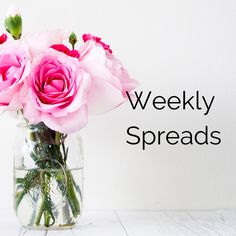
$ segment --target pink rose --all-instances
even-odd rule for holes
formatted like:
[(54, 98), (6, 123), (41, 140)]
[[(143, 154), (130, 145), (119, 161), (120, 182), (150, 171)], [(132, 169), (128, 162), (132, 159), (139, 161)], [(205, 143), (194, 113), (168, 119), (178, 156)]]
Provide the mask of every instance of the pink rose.
[(110, 46), (102, 42), (100, 38), (94, 36), (87, 34), (83, 36), (85, 43), (79, 50), (80, 56), (79, 60), (82, 68), (91, 75), (91, 86), (88, 97), (88, 108), (90, 113), (97, 114), (101, 113), (106, 112), (115, 108), (120, 105), (127, 100), (126, 92), (130, 92), (137, 87), (138, 83), (133, 79), (129, 75), (127, 71), (123, 66), (120, 61), (118, 61), (112, 53)]
[(28, 97), (24, 105), (24, 115), (32, 124), (43, 122), (50, 128), (59, 132), (68, 134), (79, 130), (87, 124), (87, 90), (89, 89), (90, 81), (89, 75), (81, 69), (78, 59), (66, 55), (51, 48), (49, 48), (35, 61), (33, 69), (27, 81), (26, 87), (26, 91), (28, 91)]
[(6, 42), (0, 46), (0, 106), (1, 110), (16, 110), (21, 108), (20, 100), (19, 97), (20, 91), (22, 87), (24, 79), (28, 76), (31, 66), (29, 55), (27, 47), (19, 40), (18, 41)]

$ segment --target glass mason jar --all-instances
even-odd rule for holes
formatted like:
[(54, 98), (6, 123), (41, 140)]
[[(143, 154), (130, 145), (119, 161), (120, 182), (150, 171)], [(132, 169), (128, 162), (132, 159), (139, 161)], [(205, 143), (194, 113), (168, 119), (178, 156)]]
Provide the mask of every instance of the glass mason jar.
[(23, 226), (34, 229), (59, 229), (70, 228), (74, 226), (81, 215), (82, 206), (83, 184), (83, 162), (82, 145), (80, 137), (75, 134), (67, 135), (54, 131), (50, 129), (42, 123), (35, 125), (28, 125), (21, 123), (18, 128), (14, 149), (14, 199), (16, 215)]

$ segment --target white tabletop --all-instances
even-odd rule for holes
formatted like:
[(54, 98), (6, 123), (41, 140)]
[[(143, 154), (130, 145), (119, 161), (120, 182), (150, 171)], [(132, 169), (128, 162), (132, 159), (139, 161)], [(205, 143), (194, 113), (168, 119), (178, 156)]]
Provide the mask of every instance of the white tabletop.
[(71, 230), (51, 231), (37, 231), (29, 230), (20, 226), (15, 217), (13, 212), (8, 210), (0, 210), (0, 229), (1, 235), (18, 236), (40, 236), (46, 235), (51, 236), (55, 235), (72, 236), (147, 236), (236, 236), (236, 211), (232, 210), (228, 211), (188, 212), (168, 212), (146, 211), (85, 211), (82, 219), (77, 227)]

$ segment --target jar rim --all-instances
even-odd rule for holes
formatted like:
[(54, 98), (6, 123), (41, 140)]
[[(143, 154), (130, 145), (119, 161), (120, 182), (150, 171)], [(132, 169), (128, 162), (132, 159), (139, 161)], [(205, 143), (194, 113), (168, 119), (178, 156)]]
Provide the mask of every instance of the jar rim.
[(20, 121), (22, 122), (18, 122), (16, 126), (19, 128), (25, 128), (29, 127), (26, 122)]

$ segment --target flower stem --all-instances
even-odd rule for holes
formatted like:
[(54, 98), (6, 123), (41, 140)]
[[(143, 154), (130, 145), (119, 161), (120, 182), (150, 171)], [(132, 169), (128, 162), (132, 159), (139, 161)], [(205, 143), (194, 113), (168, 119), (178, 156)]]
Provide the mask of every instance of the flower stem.
[(24, 189), (23, 191), (21, 191), (18, 195), (17, 193), (16, 199), (16, 203), (15, 207), (17, 207), (15, 209), (17, 210), (20, 203), (24, 196), (25, 196), (26, 192)]
[(69, 203), (71, 207), (72, 212), (75, 218), (76, 217), (80, 214), (80, 204), (75, 193), (73, 183), (72, 176), (70, 171), (67, 171), (67, 183), (68, 199)]
[(44, 219), (44, 223), (45, 227), (49, 227), (50, 225), (51, 214), (50, 216), (51, 209), (51, 203), (49, 194), (50, 190), (50, 175), (45, 174), (44, 191), (45, 196), (46, 196), (45, 200), (45, 204)]
[(38, 226), (40, 225), (40, 222), (43, 214), (44, 212), (44, 223), (45, 227), (49, 227), (50, 225), (50, 219), (52, 218), (51, 211), (51, 204), (49, 194), (48, 196), (50, 189), (50, 175), (46, 174), (48, 173), (43, 172), (42, 174), (41, 172), (41, 177), (43, 184), (43, 189), (42, 193), (43, 197), (42, 198), (42, 202), (40, 206), (38, 214), (36, 218), (35, 224)]
[(44, 206), (45, 202), (44, 204), (45, 200), (45, 196), (44, 194), (42, 200), (37, 216), (35, 222), (36, 225), (39, 226), (41, 219), (42, 216), (44, 211)]

